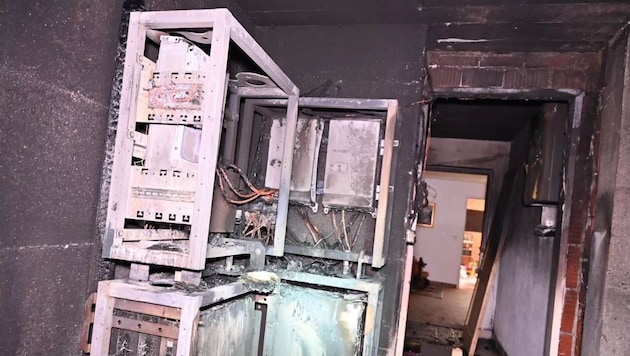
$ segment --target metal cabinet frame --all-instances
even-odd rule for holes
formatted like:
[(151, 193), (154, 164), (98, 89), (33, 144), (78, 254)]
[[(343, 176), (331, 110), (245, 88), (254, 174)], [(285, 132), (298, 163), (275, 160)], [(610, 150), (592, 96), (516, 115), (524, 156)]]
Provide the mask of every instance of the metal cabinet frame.
[(366, 293), (367, 297), (366, 304), (363, 341), (363, 356), (378, 355), (379, 337), (381, 325), (382, 313), (383, 288), (382, 281), (372, 279), (368, 280), (359, 280), (351, 278), (343, 278), (319, 275), (301, 272), (283, 271), (279, 271), (278, 275), (283, 282), (291, 282), (309, 285), (324, 286)]
[[(189, 292), (171, 287), (166, 288), (151, 285), (145, 282), (136, 282), (128, 280), (107, 280), (99, 283), (92, 333), (91, 348), (91, 355), (108, 355), (113, 328), (159, 336), (164, 339), (177, 340), (177, 356), (190, 356), (195, 351), (196, 331), (199, 321), (199, 313), (201, 309), (205, 310), (209, 307), (236, 298), (255, 294), (242, 283), (236, 282), (200, 291)], [(377, 355), (378, 351), (383, 291), (381, 281), (331, 277), (299, 272), (279, 271), (278, 275), (284, 283), (298, 283), (303, 285), (326, 286), (344, 290), (350, 290), (365, 293), (366, 303), (362, 349), (364, 355)], [(149, 316), (164, 317), (180, 322), (175, 330), (148, 328), (148, 323), (138, 319), (133, 323), (117, 323), (118, 317), (114, 316), (114, 309), (136, 312)], [(268, 337), (273, 338), (273, 331), (271, 327)]]
[[(115, 154), (113, 166), (103, 253), (106, 258), (196, 270), (202, 270), (205, 265), (216, 167), (219, 149), (217, 139), (220, 135), (226, 94), (228, 53), (231, 42), (237, 46), (265, 72), (278, 88), (244, 88), (238, 93), (243, 96), (285, 98), (287, 109), (287, 121), (289, 129), (286, 136), (287, 142), (294, 142), (299, 90), (238, 22), (227, 9), (191, 10), (160, 12), (135, 12), (130, 14), (129, 33), (126, 51)], [(146, 39), (148, 31), (168, 29), (211, 29), (210, 71), (204, 80), (204, 86), (210, 90), (209, 96), (202, 104), (204, 114), (200, 146), (206, 148), (200, 154), (194, 201), (194, 207), (187, 253), (124, 246), (123, 237), (126, 233), (124, 224), (133, 144), (130, 134), (135, 128), (138, 92)], [(284, 147), (278, 206), (280, 213), (288, 208), (293, 145), (289, 144)], [(286, 226), (286, 214), (279, 215), (276, 225), (275, 238), (279, 243), (275, 254), (281, 254)]]
[[(379, 268), (385, 265), (387, 252), (388, 241), (390, 233), (390, 223), (393, 204), (393, 194), (394, 188), (393, 184), (398, 152), (398, 142), (395, 137), (398, 115), (398, 100), (378, 99), (330, 98), (300, 97), (298, 107), (303, 108), (335, 109), (346, 110), (369, 110), (386, 112), (385, 131), (383, 146), (383, 154), (379, 184), (381, 186), (378, 198), (378, 204), (376, 214), (376, 222), (373, 251), (371, 255), (361, 256), (357, 253), (295, 246), (285, 246), (284, 251), (292, 253), (362, 263), (369, 263), (375, 268)], [(287, 106), (287, 99), (247, 99), (245, 103), (243, 116), (253, 115), (255, 106)], [(279, 211), (278, 218), (286, 223), (288, 211)], [(271, 255), (278, 255), (277, 246), (268, 249), (267, 253)], [(284, 234), (281, 241), (284, 242)]]
[[(92, 336), (91, 349), (91, 355), (108, 355), (109, 351), (112, 328), (118, 328), (138, 332), (146, 333), (170, 339), (177, 340), (177, 356), (192, 356), (195, 346), (195, 335), (199, 320), (199, 310), (226, 300), (245, 295), (251, 292), (242, 284), (236, 282), (193, 293), (182, 290), (152, 286), (147, 283), (135, 282), (127, 280), (110, 280), (99, 282)], [(176, 331), (177, 335), (167, 335), (165, 330), (160, 329), (151, 331), (149, 328), (143, 327), (144, 322), (137, 320), (137, 324), (117, 323), (114, 314), (114, 309), (120, 309), (160, 317), (167, 317), (180, 323)]]

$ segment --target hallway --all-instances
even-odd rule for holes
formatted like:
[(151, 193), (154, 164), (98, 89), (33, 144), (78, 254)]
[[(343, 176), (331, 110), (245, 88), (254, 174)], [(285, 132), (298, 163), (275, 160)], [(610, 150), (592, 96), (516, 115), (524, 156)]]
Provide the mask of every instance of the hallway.
[[(437, 283), (432, 283), (425, 291), (411, 291), (410, 298), (405, 343), (407, 352), (404, 356), (422, 356), (463, 355), (462, 346), (462, 332), (471, 298), (474, 290), (476, 278), (460, 279), (460, 289)], [(481, 356), (491, 356), (497, 354), (488, 342), (480, 342), (475, 354)]]
[(473, 292), (475, 284), (475, 279), (460, 280), (460, 288), (454, 288), (451, 286), (443, 285), (434, 282), (429, 288), (433, 288), (441, 290), (441, 298), (418, 291), (411, 291), (410, 300), (408, 319), (415, 322), (425, 322), (433, 325), (446, 326), (456, 328), (462, 328), (465, 322), (466, 315)]
[(471, 297), (474, 289), (474, 282), (463, 281), (462, 288), (456, 288), (434, 282), (424, 291), (412, 291), (410, 295), (406, 339), (406, 345), (413, 347), (426, 343), (459, 347), (461, 346), (461, 335)]

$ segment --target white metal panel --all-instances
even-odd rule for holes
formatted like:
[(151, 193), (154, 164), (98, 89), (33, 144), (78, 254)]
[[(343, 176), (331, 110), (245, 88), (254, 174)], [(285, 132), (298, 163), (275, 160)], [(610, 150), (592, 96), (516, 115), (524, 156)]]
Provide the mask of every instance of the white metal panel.
[(161, 40), (156, 69), (159, 72), (190, 72), (205, 71), (209, 70), (209, 56), (203, 52), (200, 48), (183, 38), (175, 36), (161, 36)]
[(284, 118), (275, 118), (272, 122), (269, 141), (269, 145), (267, 159), (267, 165), (265, 177), (265, 187), (273, 189), (280, 189), (280, 182), (282, 167), (284, 142), (286, 129)]
[(308, 204), (316, 204), (316, 188), (317, 168), (319, 160), (319, 151), (322, 138), (323, 129), (323, 125), (322, 121), (316, 118), (298, 118), (297, 130), (293, 159), (294, 160), (291, 179), (291, 191), (290, 200)]
[(148, 168), (155, 168), (191, 170), (196, 170), (199, 159), (199, 151), (201, 130), (196, 128), (177, 125), (151, 125), (149, 131), (145, 166)]
[[(322, 138), (323, 126), (322, 122), (316, 118), (303, 118), (297, 120), (296, 136), (293, 153), (293, 164), (291, 176), (290, 195), (290, 200), (311, 205), (315, 202), (315, 183), (317, 171), (317, 166), (319, 158), (319, 150)], [(267, 169), (265, 179), (265, 186), (269, 188), (279, 189), (280, 183), (280, 176), (285, 134), (286, 130), (284, 119), (274, 119), (272, 125), (269, 142), (269, 151), (267, 159)]]
[(358, 120), (330, 120), (329, 134), (325, 173), (323, 202), (324, 206), (358, 207), (363, 208), (373, 208), (377, 165), (380, 139), (380, 120)]

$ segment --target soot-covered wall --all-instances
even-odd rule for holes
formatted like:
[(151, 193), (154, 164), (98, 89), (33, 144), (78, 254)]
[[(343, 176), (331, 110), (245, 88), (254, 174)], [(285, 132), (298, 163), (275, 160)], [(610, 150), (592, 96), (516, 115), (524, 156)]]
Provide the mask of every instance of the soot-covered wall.
[(0, 8), (0, 220), (0, 330), (0, 353), (6, 355), (79, 355), (78, 338), (85, 299), (95, 288), (99, 250), (96, 229), (96, 210), (99, 194), (109, 103), (122, 7), (120, 2), (68, 1), (0, 1)]
[(404, 259), (405, 233), (403, 222), (409, 190), (408, 182), (414, 161), (413, 152), (417, 139), (417, 123), (420, 108), (416, 105), (406, 106), (420, 99), (422, 86), (423, 68), (421, 59), (425, 40), (426, 28), (421, 25), (355, 25), (351, 26), (302, 26), (258, 27), (256, 31), (256, 39), (300, 89), (302, 96), (389, 98), (398, 99), (402, 109), (403, 121), (399, 136), (401, 140), (401, 149), (398, 161), (399, 173), (395, 182), (393, 220), (391, 228), (392, 233), (388, 256), (388, 264), (381, 270), (381, 275), (386, 277), (382, 329), (380, 339), (381, 353), (385, 353), (388, 346), (393, 346), (395, 327), (399, 314), (399, 302)]
[(629, 241), (630, 225), (628, 204), (630, 193), (630, 56), (629, 32), (627, 28), (607, 47), (604, 71), (604, 86), (601, 93), (601, 99), (599, 125), (599, 150), (596, 164), (598, 170), (594, 216), (594, 229), (590, 246), (585, 252), (590, 262), (582, 278), (588, 281), (584, 319), (583, 341), (581, 347), (583, 354), (619, 355), (630, 353), (630, 338), (626, 330), (630, 322), (630, 306), (627, 302), (630, 297), (627, 278), (630, 274)]
[[(553, 247), (554, 238), (535, 236), (534, 229), (540, 221), (541, 208), (524, 206), (520, 198), (511, 213), (510, 227), (506, 237), (499, 265), (494, 330), (497, 339), (507, 354), (517, 356), (540, 355), (544, 354), (545, 338), (545, 328), (547, 317), (551, 272), (554, 268)], [(525, 129), (512, 143), (510, 155), (510, 166), (522, 170), (527, 156), (529, 132)], [(524, 186), (517, 186), (517, 197), (524, 197)]]

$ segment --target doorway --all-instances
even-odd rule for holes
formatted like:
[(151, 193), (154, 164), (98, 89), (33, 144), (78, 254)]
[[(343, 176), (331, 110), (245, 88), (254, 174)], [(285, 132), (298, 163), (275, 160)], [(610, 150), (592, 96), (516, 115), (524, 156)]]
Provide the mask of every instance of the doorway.
[[(529, 236), (536, 226), (536, 219), (540, 220), (540, 209), (525, 203), (524, 194), (532, 187), (537, 187), (528, 175), (526, 184), (517, 184), (510, 172), (524, 172), (527, 165), (532, 173), (531, 157), (540, 163), (540, 156), (535, 152), (529, 152), (543, 136), (534, 135), (540, 131), (538, 125), (543, 122), (550, 108), (561, 108), (564, 114), (556, 116), (561, 122), (559, 133), (562, 147), (568, 147), (563, 126), (569, 122), (569, 103), (540, 100), (477, 99), (473, 100), (439, 99), (433, 103), (430, 116), (431, 128), (427, 158), (428, 165), (424, 179), (429, 177), (432, 166), (448, 167), (452, 170), (463, 169), (484, 169), (492, 172), (493, 181), (488, 184), (483, 206), (484, 223), (481, 229), (481, 246), (477, 262), (473, 261), (475, 237), (470, 231), (479, 230), (479, 227), (464, 227), (460, 247), (460, 278), (449, 286), (461, 291), (465, 280), (470, 280), (478, 289), (479, 283), (475, 278), (479, 268), (475, 269), (474, 264), (481, 265), (487, 252), (492, 251), (491, 260), (495, 261), (496, 248), (488, 249), (489, 234), (495, 218), (506, 219), (506, 215), (518, 215), (529, 217), (518, 224), (519, 216), (514, 218), (515, 240), (509, 244), (510, 252), (522, 260), (526, 258), (526, 254), (519, 254), (520, 249), (530, 249), (526, 253), (537, 257), (549, 267), (536, 283), (540, 287), (536, 294), (544, 299), (543, 305), (533, 318), (528, 314), (531, 326), (528, 337), (536, 338), (536, 345), (544, 345), (548, 327), (545, 316), (553, 312), (544, 305), (553, 292), (557, 266), (559, 239), (545, 241), (545, 249), (534, 245), (535, 237)], [(407, 349), (412, 351), (414, 342), (421, 345), (421, 349), (426, 351), (427, 345), (463, 346), (463, 335), (456, 318), (440, 319), (445, 325), (435, 325), (419, 322), (420, 318), (413, 314), (419, 307), (413, 305), (415, 297), (410, 296), (407, 330)], [(481, 331), (481, 337), (494, 342), (494, 321), (497, 298), (501, 299), (501, 307), (505, 309), (501, 315), (502, 320), (507, 318), (506, 305), (514, 303), (517, 310), (530, 303), (526, 301), (519, 305), (519, 296), (514, 300), (512, 293), (497, 293), (497, 276), (490, 284), (487, 277), (481, 288), (490, 301), (483, 311), (472, 316), (478, 321), (476, 330)], [(517, 202), (518, 207), (509, 204), (510, 214), (500, 212), (505, 205), (497, 206), (500, 196), (511, 196), (509, 200)], [(427, 233), (425, 227), (417, 227), (416, 253)], [(437, 336), (436, 327), (448, 326), (451, 337), (445, 340)], [(424, 260), (428, 281), (436, 277), (441, 278), (441, 272), (430, 271), (431, 264)], [(521, 279), (527, 262), (513, 272)], [(512, 289), (517, 280), (505, 282), (511, 277), (506, 273), (503, 278), (503, 284), (510, 284)], [(436, 221), (440, 216), (440, 203), (433, 207)], [(432, 256), (441, 256), (437, 252), (423, 251)], [(560, 176), (561, 167), (552, 172)], [(427, 188), (429, 202), (433, 192)], [(432, 355), (426, 352), (409, 355)], [(423, 300), (425, 308), (432, 303)], [(478, 351), (489, 350), (477, 346)], [(525, 243), (516, 243), (517, 239)]]
[(484, 223), (485, 204), (491, 175), (491, 171), (432, 166), (426, 171), (423, 178), (426, 183), (428, 205), (421, 211), (418, 221), (416, 242), (414, 246), (414, 261), (421, 270), (422, 276), (417, 275), (412, 282), (409, 304), (408, 324), (413, 324), (414, 340), (428, 340), (439, 345), (460, 346), (460, 338), (475, 285), (478, 261), (480, 257)]
[[(456, 288), (461, 287), (462, 267), (467, 270), (469, 265), (461, 265), (464, 259), (472, 256), (472, 245), (470, 250), (471, 256), (462, 256), (469, 251), (464, 248), (464, 244), (472, 244), (472, 239), (469, 243), (466, 235), (470, 236), (475, 232), (482, 233), (483, 217), (480, 222), (482, 226), (478, 228), (474, 226), (476, 215), (476, 211), (468, 209), (470, 199), (481, 201), (485, 202), (488, 179), (487, 175), (438, 170), (434, 167), (424, 173), (424, 180), (427, 184), (428, 192), (428, 206), (424, 209), (429, 209), (433, 212), (431, 224), (422, 223), (421, 216), (417, 227), (417, 239), (414, 248), (414, 255), (418, 260), (422, 259), (426, 266), (422, 269), (429, 273), (429, 279), (434, 282)], [(481, 235), (479, 241), (479, 248), (481, 241)]]
[(460, 286), (465, 285), (474, 285), (477, 279), (479, 262), (480, 262), (483, 233), (483, 226), (485, 219), (485, 199), (473, 198), (468, 198), (466, 202), (466, 212), (464, 238), (462, 249), (462, 258), (461, 262), (462, 270), (460, 274)]

